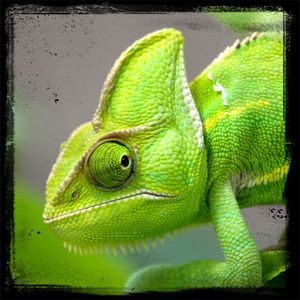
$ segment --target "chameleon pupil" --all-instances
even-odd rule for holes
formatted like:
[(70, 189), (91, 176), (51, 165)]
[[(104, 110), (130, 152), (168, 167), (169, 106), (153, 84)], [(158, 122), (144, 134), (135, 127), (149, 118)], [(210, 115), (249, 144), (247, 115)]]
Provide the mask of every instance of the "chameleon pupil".
[(124, 155), (123, 155), (121, 159), (121, 165), (124, 167), (128, 167), (129, 163), (129, 159), (128, 156)]

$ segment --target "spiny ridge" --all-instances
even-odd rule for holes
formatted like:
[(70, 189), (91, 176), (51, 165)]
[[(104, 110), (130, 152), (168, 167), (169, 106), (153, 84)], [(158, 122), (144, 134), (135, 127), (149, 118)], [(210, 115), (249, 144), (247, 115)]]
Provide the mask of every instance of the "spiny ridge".
[(73, 253), (82, 255), (99, 254), (108, 254), (112, 253), (114, 255), (120, 254), (127, 255), (129, 251), (129, 253), (137, 253), (148, 252), (150, 247), (156, 248), (158, 242), (163, 246), (165, 241), (164, 238), (167, 237), (173, 241), (175, 234), (181, 233), (186, 230), (180, 229), (173, 232), (165, 234), (164, 236), (160, 236), (155, 238), (133, 242), (120, 244), (115, 244), (107, 245), (109, 244), (101, 245), (103, 244), (87, 245), (77, 245), (66, 242), (64, 242), (64, 248)]
[(251, 41), (253, 41), (260, 37), (263, 34), (261, 33), (254, 32), (251, 36), (248, 36), (241, 41), (238, 39), (234, 42), (232, 46), (228, 47), (222, 52), (219, 55), (213, 62), (214, 63), (219, 60), (222, 59), (230, 54), (242, 46), (249, 45)]

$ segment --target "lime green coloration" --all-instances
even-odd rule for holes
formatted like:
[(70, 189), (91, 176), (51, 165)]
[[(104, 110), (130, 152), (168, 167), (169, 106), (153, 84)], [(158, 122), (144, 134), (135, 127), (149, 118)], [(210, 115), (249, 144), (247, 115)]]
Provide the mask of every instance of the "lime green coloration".
[[(71, 135), (52, 170), (47, 183), (44, 220), (59, 237), (72, 249), (90, 249), (97, 251), (103, 246), (133, 249), (133, 245), (160, 237), (167, 233), (191, 225), (212, 221), (224, 256), (224, 261), (199, 261), (177, 266), (151, 266), (132, 275), (126, 285), (126, 291), (165, 290), (210, 287), (258, 287), (262, 285), (264, 266), (259, 252), (240, 212), (240, 208), (263, 204), (283, 203), (283, 190), (289, 166), (289, 158), (285, 151), (285, 127), (283, 97), (283, 50), (282, 33), (256, 33), (228, 48), (188, 85), (185, 72), (183, 56), (183, 38), (180, 32), (173, 29), (164, 29), (148, 35), (131, 46), (117, 60), (103, 86), (99, 106), (91, 122), (83, 125)], [(126, 153), (132, 166), (131, 175), (120, 166), (120, 159)]]
[(21, 179), (17, 179), (15, 187), (14, 208), (14, 236), (13, 240), (10, 266), (15, 288), (21, 289), (25, 287), (33, 288), (50, 287), (66, 288), (70, 291), (78, 291), (86, 293), (101, 294), (123, 294), (123, 288), (126, 279), (133, 269), (131, 265), (122, 258), (117, 258), (110, 255), (96, 256), (79, 256), (74, 253), (70, 253), (61, 246), (61, 242), (52, 234), (48, 227), (43, 221), (41, 217), (42, 212), (41, 197), (43, 196), (22, 184)]

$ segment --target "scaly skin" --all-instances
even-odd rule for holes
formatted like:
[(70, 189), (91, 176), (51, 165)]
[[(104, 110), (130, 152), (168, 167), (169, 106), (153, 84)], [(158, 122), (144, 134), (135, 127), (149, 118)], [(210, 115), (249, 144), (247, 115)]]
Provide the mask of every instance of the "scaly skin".
[(261, 256), (241, 215), (240, 208), (254, 205), (283, 202), (282, 195), (289, 164), (289, 159), (285, 152), (283, 93), (283, 57), (282, 36), (275, 34), (255, 34), (241, 43), (237, 42), (223, 53), (188, 86), (183, 63), (183, 39), (180, 33), (173, 29), (164, 29), (148, 35), (127, 49), (116, 62), (103, 86), (99, 106), (92, 121), (78, 128), (65, 144), (47, 182), (44, 220), (69, 249), (81, 252), (99, 250), (104, 245), (114, 248), (118, 244), (123, 252), (126, 244), (131, 249), (136, 243), (162, 236), (167, 233), (197, 223), (212, 221), (226, 261), (199, 261), (177, 266), (151, 266), (133, 275), (127, 283), (126, 290), (138, 292), (146, 290), (169, 290), (208, 287), (259, 287), (262, 283), (262, 269)]

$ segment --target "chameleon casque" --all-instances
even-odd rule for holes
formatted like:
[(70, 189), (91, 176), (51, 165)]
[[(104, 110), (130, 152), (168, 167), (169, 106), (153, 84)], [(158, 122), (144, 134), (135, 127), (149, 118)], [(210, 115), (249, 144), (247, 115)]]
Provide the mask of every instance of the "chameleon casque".
[[(198, 261), (176, 266), (156, 265), (145, 268), (131, 276), (126, 285), (127, 291), (168, 290), (208, 287), (258, 287), (262, 285), (264, 256), (259, 252), (239, 209), (256, 205), (284, 203), (283, 193), (290, 160), (285, 145), (285, 118), (283, 96), (283, 45), (282, 34), (273, 32), (254, 34), (240, 42), (239, 40), (229, 47), (189, 84), (186, 77), (183, 54), (183, 38), (180, 32), (174, 29), (161, 29), (137, 41), (118, 57), (105, 82), (100, 97), (100, 102), (92, 121), (79, 127), (62, 146), (61, 152), (48, 178), (46, 190), (46, 203), (43, 218), (57, 236), (64, 241), (67, 248), (81, 253), (101, 251), (102, 247), (119, 247), (122, 252), (138, 243), (143, 243), (190, 225), (212, 222), (224, 256), (224, 261)], [(280, 256), (283, 252), (269, 251), (270, 255)]]

